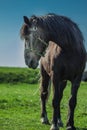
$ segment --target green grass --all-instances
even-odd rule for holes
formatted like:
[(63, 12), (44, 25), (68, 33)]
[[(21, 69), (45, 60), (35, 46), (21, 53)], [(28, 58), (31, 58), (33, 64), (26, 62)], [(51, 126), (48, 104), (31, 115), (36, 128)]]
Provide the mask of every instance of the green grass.
[[(0, 130), (49, 130), (50, 128), (50, 126), (46, 125), (42, 125), (40, 121), (40, 101), (39, 86), (38, 84), (33, 85), (29, 84), (0, 84)], [(75, 113), (75, 124), (78, 129), (76, 130), (87, 130), (87, 83), (82, 82), (78, 94), (78, 102)], [(62, 119), (64, 123), (64, 128), (59, 129), (61, 130), (65, 130), (65, 126), (67, 118), (68, 100), (70, 96), (70, 83), (68, 83), (66, 90), (65, 88), (63, 99), (61, 103), (61, 107)], [(52, 115), (52, 107), (51, 103), (52, 97), (52, 93), (48, 102), (47, 108), (49, 120), (51, 121)]]
[(39, 69), (35, 69), (35, 70), (27, 68), (23, 68), (11, 67), (0, 67), (0, 83), (20, 83), (18, 82), (25, 83), (31, 83), (29, 84), (33, 83), (31, 84), (38, 83), (38, 80), (40, 76), (39, 71)]

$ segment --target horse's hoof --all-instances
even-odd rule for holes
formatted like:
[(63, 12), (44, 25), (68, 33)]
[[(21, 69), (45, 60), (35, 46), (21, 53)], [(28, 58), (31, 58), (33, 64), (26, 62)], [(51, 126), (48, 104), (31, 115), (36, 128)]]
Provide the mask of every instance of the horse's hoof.
[(53, 123), (50, 129), (51, 130), (59, 130), (59, 127), (54, 124)]
[(59, 127), (63, 127), (63, 123), (61, 119), (58, 119), (58, 125)]
[(68, 125), (67, 130), (75, 130), (77, 129), (73, 126), (74, 127), (70, 126), (69, 126)]
[(50, 124), (48, 119), (43, 117), (41, 119), (41, 123), (44, 124)]

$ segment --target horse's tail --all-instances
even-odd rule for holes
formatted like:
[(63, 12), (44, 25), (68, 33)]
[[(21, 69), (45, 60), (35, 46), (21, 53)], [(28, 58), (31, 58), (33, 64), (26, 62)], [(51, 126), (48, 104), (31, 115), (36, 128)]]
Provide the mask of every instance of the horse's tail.
[(51, 79), (49, 80), (48, 91), (48, 95), (46, 101), (48, 101), (51, 91)]

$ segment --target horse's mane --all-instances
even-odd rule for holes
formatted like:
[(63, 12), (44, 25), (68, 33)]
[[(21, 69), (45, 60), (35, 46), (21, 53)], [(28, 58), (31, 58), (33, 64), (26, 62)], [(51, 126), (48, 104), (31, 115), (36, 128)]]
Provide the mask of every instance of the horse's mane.
[(68, 47), (75, 47), (79, 45), (79, 44), (83, 44), (83, 41), (84, 39), (80, 30), (77, 24), (70, 19), (64, 16), (57, 15), (52, 13), (49, 14), (48, 14), (44, 16), (34, 16), (36, 15), (31, 16), (30, 20), (32, 24), (34, 21), (36, 25), (40, 27), (44, 30), (45, 30), (44, 36), (45, 35), (46, 35), (50, 34), (49, 41), (51, 37), (51, 41), (52, 40), (56, 43), (58, 44), (59, 41), (62, 47), (64, 46), (65, 48), (65, 46)]
[(52, 33), (53, 40), (55, 40), (55, 42), (62, 42), (60, 43), (66, 45), (64, 46), (68, 46), (68, 43), (70, 47), (74, 46), (73, 47), (80, 43), (80, 44), (83, 43), (83, 39), (84, 40), (81, 32), (80, 29), (79, 29), (77, 24), (70, 19), (64, 16), (62, 16), (54, 14), (47, 14), (47, 15), (39, 17), (33, 16), (31, 17), (31, 21), (32, 21), (36, 20), (37, 26), (41, 26), (40, 27), (46, 30), (46, 33)]

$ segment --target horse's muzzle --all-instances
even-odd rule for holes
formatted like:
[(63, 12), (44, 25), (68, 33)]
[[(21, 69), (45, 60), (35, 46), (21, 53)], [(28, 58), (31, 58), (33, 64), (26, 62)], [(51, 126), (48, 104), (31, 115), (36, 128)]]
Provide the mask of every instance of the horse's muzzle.
[(32, 52), (30, 52), (30, 53), (25, 51), (24, 56), (26, 65), (30, 68), (36, 69), (38, 66), (39, 60), (37, 56)]
[(30, 68), (35, 69), (38, 67), (38, 61), (37, 61), (33, 59), (25, 59), (25, 61), (26, 65)]
[(38, 62), (34, 62), (32, 59), (31, 61), (28, 65), (29, 68), (36, 69), (38, 66)]

